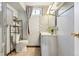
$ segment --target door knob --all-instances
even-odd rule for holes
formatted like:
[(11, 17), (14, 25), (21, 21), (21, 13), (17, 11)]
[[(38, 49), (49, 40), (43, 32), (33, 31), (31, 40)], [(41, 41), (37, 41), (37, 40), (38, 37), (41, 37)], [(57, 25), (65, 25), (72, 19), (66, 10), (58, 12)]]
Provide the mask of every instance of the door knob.
[(75, 37), (79, 38), (79, 32), (74, 32), (71, 34)]

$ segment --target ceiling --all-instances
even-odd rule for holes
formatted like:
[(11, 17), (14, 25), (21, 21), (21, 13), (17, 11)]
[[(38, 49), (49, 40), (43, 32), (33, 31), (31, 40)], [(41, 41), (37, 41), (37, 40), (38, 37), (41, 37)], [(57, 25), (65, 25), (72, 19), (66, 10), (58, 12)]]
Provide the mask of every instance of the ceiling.
[(50, 6), (48, 5), (53, 4), (53, 2), (28, 2), (24, 3), (25, 5), (34, 6)]

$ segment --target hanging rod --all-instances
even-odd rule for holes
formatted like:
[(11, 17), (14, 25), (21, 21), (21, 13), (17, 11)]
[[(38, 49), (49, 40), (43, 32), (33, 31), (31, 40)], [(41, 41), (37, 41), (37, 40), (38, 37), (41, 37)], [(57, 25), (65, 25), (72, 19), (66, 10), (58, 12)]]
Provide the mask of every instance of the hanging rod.
[(73, 5), (67, 9), (59, 15), (58, 14), (58, 18), (60, 16), (69, 10), (75, 6)]

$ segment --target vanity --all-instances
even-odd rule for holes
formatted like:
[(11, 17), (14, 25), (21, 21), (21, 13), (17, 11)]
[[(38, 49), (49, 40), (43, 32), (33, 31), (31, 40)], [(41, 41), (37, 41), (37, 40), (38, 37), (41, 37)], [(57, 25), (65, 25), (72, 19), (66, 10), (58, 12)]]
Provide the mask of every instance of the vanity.
[(55, 38), (57, 38), (55, 34), (52, 34), (48, 32), (41, 32), (41, 55), (44, 56), (57, 56), (57, 39)]

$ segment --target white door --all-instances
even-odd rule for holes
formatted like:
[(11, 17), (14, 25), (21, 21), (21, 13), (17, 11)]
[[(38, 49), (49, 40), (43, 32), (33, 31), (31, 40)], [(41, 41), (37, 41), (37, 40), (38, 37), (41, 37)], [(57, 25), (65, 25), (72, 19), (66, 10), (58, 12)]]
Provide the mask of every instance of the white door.
[[(74, 7), (72, 7), (66, 11), (57, 18), (58, 34), (58, 55), (69, 56), (73, 56), (74, 54), (74, 39), (72, 35), (71, 34), (74, 30)], [(64, 6), (62, 7), (66, 9), (67, 5), (66, 7)]]
[(2, 28), (0, 26), (0, 57), (2, 54)]
[[(2, 9), (0, 5), (0, 56), (2, 55), (2, 29), (1, 25), (3, 24), (1, 24), (2, 18), (1, 19), (2, 13)], [(0, 3), (1, 6), (3, 4)]]
[[(79, 32), (79, 1), (78, 3), (74, 3), (74, 32)], [(78, 56), (79, 56), (79, 38), (77, 37), (75, 37), (75, 55)]]
[(28, 45), (33, 46), (39, 46), (39, 16), (38, 15), (34, 15), (33, 17), (32, 15), (29, 21), (29, 30), (30, 32), (29, 37), (29, 41)]

